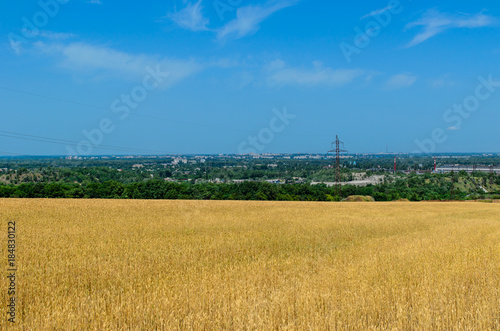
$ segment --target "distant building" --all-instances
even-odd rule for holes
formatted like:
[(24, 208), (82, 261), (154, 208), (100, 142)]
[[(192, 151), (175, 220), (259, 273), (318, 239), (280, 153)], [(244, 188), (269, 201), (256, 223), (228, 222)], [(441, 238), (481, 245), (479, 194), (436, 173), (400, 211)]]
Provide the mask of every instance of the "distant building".
[(486, 166), (478, 165), (480, 166), (466, 165), (443, 165), (445, 166), (437, 167), (436, 169), (436, 173), (447, 173), (452, 172), (450, 171), (457, 172), (464, 171), (468, 173), (477, 172), (493, 173), (498, 174), (500, 173), (500, 166)]

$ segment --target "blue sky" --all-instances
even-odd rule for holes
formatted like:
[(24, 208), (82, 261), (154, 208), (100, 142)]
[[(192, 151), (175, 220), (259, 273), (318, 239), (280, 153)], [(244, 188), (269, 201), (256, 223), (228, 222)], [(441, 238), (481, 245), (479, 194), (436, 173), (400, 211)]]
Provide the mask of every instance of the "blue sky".
[(337, 133), (351, 152), (395, 152), (499, 152), (500, 52), (500, 4), (495, 1), (335, 1), (289, 0), (253, 1), (249, 0), (153, 1), (146, 2), (95, 0), (44, 0), (24, 2), (2, 2), (0, 13), (0, 95), (1, 101), (0, 152), (4, 154), (61, 155), (168, 153), (326, 152)]

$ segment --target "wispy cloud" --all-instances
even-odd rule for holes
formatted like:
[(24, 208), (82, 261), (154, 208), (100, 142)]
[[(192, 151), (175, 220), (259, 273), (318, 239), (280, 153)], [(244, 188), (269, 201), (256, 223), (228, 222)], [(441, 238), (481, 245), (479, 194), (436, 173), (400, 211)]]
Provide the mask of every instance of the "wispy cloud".
[(453, 15), (439, 12), (435, 9), (430, 9), (420, 19), (407, 25), (406, 28), (408, 29), (416, 27), (422, 27), (421, 30), (406, 47), (413, 47), (429, 39), (436, 35), (444, 32), (450, 29), (459, 28), (467, 28), (471, 29), (489, 26), (495, 24), (496, 20), (494, 17), (486, 15), (482, 13), (474, 14), (457, 14)]
[(406, 88), (411, 86), (416, 82), (417, 78), (418, 77), (408, 74), (397, 74), (392, 76), (391, 76), (385, 85), (386, 89), (391, 90)]
[(353, 82), (356, 78), (361, 77), (364, 73), (364, 71), (360, 69), (333, 69), (328, 67), (324, 67), (320, 62), (314, 62), (312, 69), (290, 68), (281, 60), (276, 60), (267, 66), (268, 74), (267, 81), (272, 85), (299, 85), (314, 86), (318, 85), (339, 86), (345, 85)]
[(274, 13), (282, 9), (295, 5), (300, 0), (271, 0), (264, 4), (260, 5), (252, 5), (241, 7), (236, 10), (236, 18), (219, 28), (209, 28), (210, 21), (203, 13), (203, 7), (200, 0), (198, 2), (192, 3), (188, 3), (187, 6), (178, 11), (167, 15), (166, 17), (176, 23), (180, 27), (192, 31), (211, 31), (216, 33), (216, 39), (219, 41), (225, 41), (229, 39), (239, 39), (252, 34), (258, 31), (261, 23)]
[(76, 43), (64, 44), (60, 43), (52, 44), (47, 44), (43, 42), (36, 42), (35, 46), (47, 55), (57, 58), (59, 64), (65, 69), (77, 72), (98, 76), (103, 76), (118, 77), (122, 79), (136, 80), (145, 75), (147, 66), (154, 68), (159, 67), (161, 71), (169, 74), (162, 87), (166, 88), (204, 69), (203, 65), (193, 60), (182, 60), (172, 59), (155, 55), (137, 54), (131, 54), (115, 50), (111, 48), (107, 47), (92, 45), (85, 43)]
[(23, 49), (22, 46), (22, 42), (18, 40), (12, 39), (10, 41), (10, 45), (12, 49), (15, 53), (15, 54), (19, 55), (21, 54)]
[(203, 7), (201, 4), (201, 0), (197, 1), (199, 2), (194, 3), (190, 3), (184, 8), (174, 13), (166, 15), (169, 18), (182, 28), (193, 31), (201, 31), (208, 30), (209, 20), (208, 18), (204, 17), (203, 12), (202, 14)]
[(430, 81), (429, 82), (429, 86), (433, 88), (440, 88), (454, 86), (455, 84), (455, 82), (453, 80), (449, 79), (450, 75), (448, 74), (447, 74), (432, 80)]
[(59, 41), (77, 37), (78, 36), (72, 33), (64, 33), (49, 31), (41, 31), (39, 35), (42, 38), (48, 39), (50, 40)]
[[(62, 41), (68, 39), (77, 37), (77, 35), (70, 33), (65, 33), (55, 32), (46, 30), (42, 30), (36, 33), (36, 41), (41, 39), (55, 41)], [(35, 42), (22, 38), (9, 38), (11, 47), (17, 55), (21, 55), (26, 47), (29, 49)], [(23, 34), (29, 35), (30, 31), (22, 30)]]
[(241, 7), (237, 11), (235, 19), (229, 22), (217, 31), (217, 40), (238, 39), (250, 35), (258, 31), (260, 27), (259, 24), (265, 20), (274, 13), (282, 9), (295, 5), (299, 1), (293, 0), (286, 0), (282, 1), (270, 1), (263, 5)]
[(360, 19), (364, 19), (378, 15), (379, 15), (393, 8), (393, 7), (394, 6), (390, 5), (386, 7), (381, 9), (375, 10), (361, 17)]
[(102, 5), (102, 2), (99, 0), (88, 0), (87, 3), (93, 4), (97, 4)]

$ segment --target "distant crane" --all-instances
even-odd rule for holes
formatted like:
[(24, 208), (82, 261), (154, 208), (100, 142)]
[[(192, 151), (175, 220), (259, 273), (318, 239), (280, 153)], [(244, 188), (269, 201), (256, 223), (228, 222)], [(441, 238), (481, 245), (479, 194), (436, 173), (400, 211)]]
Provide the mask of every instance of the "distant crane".
[[(335, 179), (335, 191), (336, 195), (340, 197), (341, 193), (341, 183), (340, 162), (340, 154), (343, 153), (347, 153), (348, 151), (344, 149), (344, 142), (340, 141), (338, 137), (338, 135), (336, 135), (336, 141), (331, 143), (332, 150), (330, 150), (326, 153), (335, 153), (336, 162)], [(334, 145), (335, 143), (335, 149), (334, 147), (333, 149)], [(340, 147), (342, 144), (342, 148)]]

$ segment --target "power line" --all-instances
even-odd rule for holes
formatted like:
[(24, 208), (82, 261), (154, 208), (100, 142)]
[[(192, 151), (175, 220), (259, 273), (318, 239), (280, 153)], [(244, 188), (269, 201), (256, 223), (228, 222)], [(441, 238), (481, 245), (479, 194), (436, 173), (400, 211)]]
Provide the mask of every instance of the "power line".
[(32, 156), (29, 154), (25, 154), (25, 155), (17, 153), (8, 152), (2, 151), (0, 151), (0, 154), (8, 156), (29, 156), (27, 155)]
[[(69, 143), (72, 144), (78, 144), (81, 142), (70, 140), (52, 138), (40, 136), (32, 135), (0, 130), (0, 136), (3, 136), (11, 138), (43, 142), (55, 144), (66, 145)], [(138, 149), (116, 146), (100, 144), (101, 145), (92, 145), (93, 148), (111, 150), (118, 150), (130, 152), (152, 153), (171, 154), (163, 151), (142, 149)]]
[[(185, 124), (187, 125), (204, 127), (214, 129), (231, 131), (248, 134), (254, 133), (252, 132), (235, 128), (217, 126), (208, 124), (198, 123), (193, 122), (170, 119), (162, 117), (129, 112), (129, 115), (132, 116), (146, 118), (148, 119), (161, 120), (173, 123)], [(25, 91), (0, 86), (0, 89), (12, 92), (33, 96), (61, 102), (92, 108), (101, 110), (106, 111), (110, 111), (110, 109), (105, 107), (99, 106), (78, 102), (56, 97), (48, 96), (36, 93)], [(287, 136), (298, 136), (321, 137), (325, 137), (325, 135), (303, 134), (290, 134), (280, 133), (280, 135)]]
[[(23, 91), (6, 87), (0, 86), (0, 89), (17, 93), (29, 95), (47, 99), (50, 100), (58, 101), (76, 105), (83, 106), (100, 110), (109, 111), (110, 109), (105, 107), (88, 104), (64, 99), (50, 96), (43, 95), (31, 92)], [(141, 114), (135, 113), (130, 112), (129, 115), (132, 116), (140, 117), (158, 120), (162, 120), (170, 122), (177, 123), (213, 128), (222, 129), (227, 129), (231, 130), (233, 128), (227, 128), (198, 123), (169, 119), (161, 117)]]
[(73, 101), (55, 97), (43, 95), (31, 92), (14, 89), (1, 86), (0, 85), (0, 89), (17, 93), (29, 95), (47, 99), (57, 101), (73, 104), (87, 107), (99, 109), (107, 111), (109, 111), (109, 109), (104, 107), (97, 106)]

